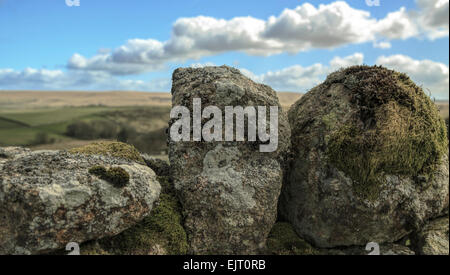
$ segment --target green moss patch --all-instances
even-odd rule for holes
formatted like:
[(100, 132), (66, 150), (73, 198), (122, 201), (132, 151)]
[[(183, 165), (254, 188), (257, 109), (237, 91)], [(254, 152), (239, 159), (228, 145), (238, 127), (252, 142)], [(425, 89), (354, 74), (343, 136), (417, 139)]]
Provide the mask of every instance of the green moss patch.
[(297, 236), (291, 224), (284, 222), (277, 222), (272, 229), (267, 240), (267, 251), (269, 254), (282, 255), (314, 255), (319, 253), (312, 246)]
[(105, 167), (101, 166), (95, 166), (89, 169), (89, 173), (97, 176), (101, 178), (105, 178), (107, 174), (107, 169)]
[(145, 162), (136, 148), (131, 145), (125, 143), (119, 142), (105, 141), (103, 142), (98, 142), (90, 144), (80, 147), (69, 150), (69, 152), (74, 154), (78, 153), (80, 154), (99, 155), (103, 155), (120, 158), (128, 160), (137, 162), (145, 165)]
[(349, 92), (350, 101), (355, 107), (355, 112), (350, 120), (346, 121), (342, 126), (328, 137), (327, 155), (331, 163), (354, 180), (354, 189), (356, 194), (364, 198), (376, 200), (383, 182), (384, 176), (388, 174), (409, 176), (429, 182), (441, 160), (443, 155), (447, 153), (448, 147), (447, 131), (445, 123), (439, 114), (437, 107), (426, 94), (405, 75), (382, 67), (354, 66), (331, 74), (324, 83), (325, 88), (334, 83), (342, 83)]
[(101, 166), (95, 166), (90, 169), (89, 168), (89, 173), (97, 176), (100, 178), (109, 182), (115, 186), (120, 188), (126, 186), (129, 182), (130, 177), (129, 175), (123, 168), (119, 167), (113, 167), (108, 170), (105, 167)]

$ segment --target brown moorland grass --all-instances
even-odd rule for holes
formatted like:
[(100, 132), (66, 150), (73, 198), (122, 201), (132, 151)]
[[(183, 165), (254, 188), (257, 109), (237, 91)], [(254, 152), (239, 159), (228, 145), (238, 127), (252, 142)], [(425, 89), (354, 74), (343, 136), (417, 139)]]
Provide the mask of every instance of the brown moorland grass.
[(171, 94), (167, 92), (135, 92), (121, 91), (99, 92), (69, 91), (0, 91), (0, 110), (4, 111), (11, 110), (50, 107), (61, 107), (70, 106), (74, 107), (87, 106), (95, 106), (95, 105), (112, 107), (121, 106), (171, 106)]
[[(171, 106), (171, 94), (168, 92), (142, 92), (120, 91), (96, 92), (74, 91), (0, 91), (0, 112), (4, 112), (49, 107), (82, 106), (93, 106), (97, 105), (114, 107), (123, 106)], [(277, 92), (281, 106), (287, 109), (301, 97), (302, 93), (290, 92)], [(446, 119), (449, 115), (449, 101), (436, 101), (442, 116)]]

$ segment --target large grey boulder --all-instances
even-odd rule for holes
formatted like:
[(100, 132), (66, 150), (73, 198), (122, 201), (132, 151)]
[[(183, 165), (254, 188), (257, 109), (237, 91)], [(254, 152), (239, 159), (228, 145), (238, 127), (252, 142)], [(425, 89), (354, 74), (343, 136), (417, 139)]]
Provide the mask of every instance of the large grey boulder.
[(448, 146), (445, 126), (434, 103), (405, 75), (379, 67), (356, 66), (330, 74), (326, 81), (311, 90), (292, 106), (288, 113), (292, 131), (292, 160), (280, 199), (280, 214), (291, 223), (298, 234), (318, 247), (363, 246), (368, 242), (387, 243), (394, 242), (411, 232), (419, 229), (430, 219), (448, 212), (449, 198), (449, 179)]
[[(268, 86), (255, 83), (241, 74), (238, 70), (225, 66), (220, 67), (190, 68), (177, 69), (173, 74), (172, 106), (186, 106), (190, 111), (191, 120), (193, 115), (193, 98), (201, 98), (202, 108), (212, 105), (219, 107), (224, 115), (224, 106), (268, 106), (278, 106), (278, 148), (273, 152), (259, 152), (261, 142), (235, 141), (170, 141), (169, 156), (174, 184), (182, 205), (191, 253), (200, 254), (255, 254), (264, 248), (267, 236), (276, 219), (277, 213), (277, 203), (282, 183), (284, 159), (289, 147), (290, 131), (286, 115), (282, 112), (275, 92)], [(172, 119), (170, 125), (174, 124), (177, 119)], [(203, 119), (202, 124), (207, 120)]]
[[(8, 158), (4, 158), (0, 166), (0, 254), (35, 254), (44, 253), (63, 248), (70, 242), (81, 243), (85, 241), (115, 235), (132, 226), (149, 214), (160, 193), (160, 186), (153, 171), (148, 167), (132, 161), (108, 156), (72, 154), (64, 151), (44, 151), (28, 152), (18, 154), (10, 154)], [(99, 166), (121, 172), (113, 175), (123, 177), (127, 181), (118, 181), (111, 176), (107, 178), (93, 174), (91, 168)], [(114, 185), (120, 182), (125, 186)]]

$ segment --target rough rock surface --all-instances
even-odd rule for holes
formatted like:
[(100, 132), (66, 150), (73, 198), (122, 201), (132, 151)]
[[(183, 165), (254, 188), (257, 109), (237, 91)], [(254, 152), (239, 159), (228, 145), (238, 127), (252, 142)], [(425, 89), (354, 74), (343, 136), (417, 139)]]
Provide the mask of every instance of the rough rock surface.
[(27, 148), (19, 147), (3, 147), (1, 148), (0, 149), (0, 163), (5, 162), (9, 159), (11, 159), (21, 155), (21, 154), (25, 154), (31, 151)]
[[(312, 89), (290, 108), (289, 116), (292, 132), (292, 160), (287, 179), (280, 198), (280, 214), (293, 225), (296, 232), (304, 239), (318, 247), (363, 246), (368, 242), (387, 243), (395, 242), (407, 234), (422, 227), (425, 222), (448, 211), (449, 197), (449, 172), (447, 138), (443, 124), (432, 102), (407, 76), (377, 67), (357, 67), (331, 74), (324, 83)], [(419, 158), (424, 158), (423, 166), (436, 168), (426, 173), (414, 168)], [(444, 147), (445, 153), (432, 155), (441, 159), (435, 164), (425, 158), (431, 153), (442, 152)], [(331, 154), (330, 150), (332, 142), (338, 140), (340, 147)], [(429, 123), (420, 124), (428, 119)], [(363, 180), (371, 178), (368, 183)]]
[(338, 247), (336, 248), (316, 248), (298, 236), (294, 231), (291, 224), (284, 222), (277, 222), (270, 232), (267, 244), (267, 250), (265, 254), (286, 255), (415, 255), (415, 252), (408, 247), (406, 241), (404, 244), (400, 243), (392, 243), (380, 244), (372, 243), (365, 246)]
[[(158, 199), (161, 188), (154, 173), (150, 168), (132, 161), (106, 156), (73, 154), (63, 151), (36, 151), (18, 155), (3, 162), (0, 167), (0, 254), (33, 254), (44, 253), (63, 248), (70, 242), (82, 242), (118, 234), (141, 220), (150, 213), (154, 202)], [(119, 167), (125, 170), (129, 175), (129, 181), (126, 186), (119, 188), (89, 173), (89, 169), (99, 165), (109, 168), (114, 167)]]
[[(238, 142), (234, 141), (224, 142), (178, 142), (170, 141), (169, 156), (175, 188), (182, 204), (186, 230), (191, 252), (197, 254), (254, 254), (263, 249), (269, 232), (275, 222), (277, 214), (277, 202), (281, 187), (285, 154), (289, 147), (290, 131), (286, 116), (281, 110), (276, 93), (268, 86), (255, 83), (241, 74), (238, 70), (226, 66), (178, 69), (173, 73), (172, 106), (187, 106), (192, 114), (193, 98), (201, 98), (202, 107), (213, 105), (219, 107), (224, 115), (224, 106), (279, 106), (279, 132), (278, 150), (270, 153), (259, 152), (259, 142)], [(171, 119), (170, 126), (175, 122)]]
[(423, 230), (416, 234), (414, 237), (419, 254), (428, 255), (449, 255), (449, 217), (447, 216), (430, 221), (424, 228)]
[(118, 235), (98, 241), (102, 250), (110, 254), (119, 255), (182, 255), (187, 254), (188, 246), (186, 233), (182, 225), (182, 219), (181, 206), (176, 196), (173, 184), (168, 177), (163, 177), (159, 176), (158, 179), (161, 185), (161, 193), (157, 203), (156, 203), (149, 216), (145, 217), (142, 221)]

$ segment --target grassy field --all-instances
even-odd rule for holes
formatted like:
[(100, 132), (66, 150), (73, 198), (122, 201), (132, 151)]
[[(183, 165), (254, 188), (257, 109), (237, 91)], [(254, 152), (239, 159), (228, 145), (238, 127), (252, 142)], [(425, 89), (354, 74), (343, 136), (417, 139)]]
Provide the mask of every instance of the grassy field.
[[(142, 151), (159, 155), (165, 148), (165, 133), (171, 105), (171, 93), (116, 92), (74, 92), (0, 91), (0, 146), (7, 146), (14, 145), (29, 146), (35, 149), (59, 149), (70, 148), (101, 139), (115, 139), (122, 138), (133, 144)], [(287, 108), (300, 98), (302, 94), (287, 92), (278, 93), (282, 107)], [(449, 106), (448, 101), (438, 101), (437, 104), (443, 117), (449, 118)], [(99, 132), (88, 136), (80, 136), (80, 132)], [(72, 129), (74, 133), (68, 134), (68, 129)]]
[(44, 107), (33, 109), (4, 109), (0, 110), (0, 145), (28, 145), (32, 144), (36, 135), (41, 132), (46, 133), (52, 138), (55, 138), (58, 142), (70, 140), (71, 139), (64, 135), (68, 125), (77, 120), (87, 120), (101, 117), (105, 113), (109, 111), (114, 111), (118, 109), (124, 109), (117, 107), (63, 107), (59, 108), (51, 107)]
[(60, 92), (48, 91), (0, 91), (0, 110), (10, 110), (14, 111), (19, 109), (24, 110), (46, 107), (46, 108), (55, 107), (60, 108), (70, 106), (74, 107), (83, 106), (107, 106), (111, 107), (126, 106), (170, 106), (171, 102), (171, 94), (167, 92), (154, 92), (150, 93), (140, 92), (76, 92), (64, 91)]
[[(87, 106), (83, 107), (80, 106), (76, 107), (45, 107), (30, 109), (5, 109), (0, 110), (0, 146), (16, 145), (36, 147), (39, 149), (56, 149), (71, 148), (86, 143), (86, 139), (82, 137), (67, 135), (68, 126), (81, 122), (98, 128), (97, 125), (109, 125), (111, 134), (105, 138), (115, 139), (118, 132), (126, 125), (126, 129), (133, 132), (135, 136), (139, 134), (144, 136), (149, 133), (165, 131), (168, 119), (169, 110), (169, 106), (130, 106), (119, 107), (103, 106)], [(93, 139), (103, 138), (102, 136), (97, 137), (93, 135)], [(139, 141), (142, 147), (143, 141)]]

